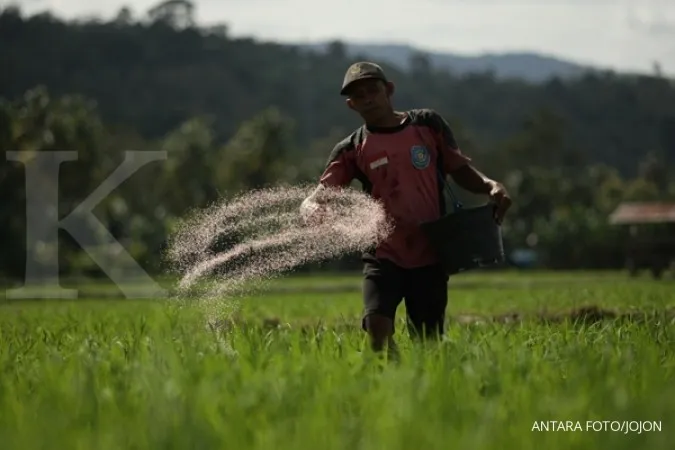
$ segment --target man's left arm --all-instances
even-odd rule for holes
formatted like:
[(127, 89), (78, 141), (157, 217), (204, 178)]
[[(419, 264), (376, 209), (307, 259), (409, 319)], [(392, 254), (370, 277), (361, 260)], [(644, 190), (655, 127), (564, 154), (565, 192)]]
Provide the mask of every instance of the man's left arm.
[(487, 195), (496, 203), (495, 217), (500, 224), (504, 215), (511, 205), (511, 200), (504, 186), (500, 183), (488, 177), (473, 166), (469, 157), (463, 154), (448, 123), (443, 117), (436, 113), (435, 123), (441, 143), (440, 149), (443, 159), (442, 173), (450, 175), (459, 186), (473, 193)]

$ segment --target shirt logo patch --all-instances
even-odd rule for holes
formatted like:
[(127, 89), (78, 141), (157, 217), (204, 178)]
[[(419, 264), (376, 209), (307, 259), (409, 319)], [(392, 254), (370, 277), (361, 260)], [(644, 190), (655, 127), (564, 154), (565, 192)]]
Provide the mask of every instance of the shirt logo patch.
[(414, 167), (418, 169), (424, 169), (428, 167), (430, 162), (430, 154), (428, 150), (425, 146), (416, 145), (411, 147), (410, 151), (411, 155), (411, 160)]
[(386, 157), (382, 157), (372, 162), (369, 167), (371, 168), (369, 169), (376, 169), (376, 168), (386, 164), (388, 163), (388, 158)]

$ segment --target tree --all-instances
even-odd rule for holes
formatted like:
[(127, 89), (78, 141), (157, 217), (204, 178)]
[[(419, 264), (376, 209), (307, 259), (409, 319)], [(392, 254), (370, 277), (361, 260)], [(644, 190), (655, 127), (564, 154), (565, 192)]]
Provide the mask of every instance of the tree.
[[(62, 218), (91, 193), (109, 173), (117, 163), (113, 155), (103, 153), (101, 143), (105, 136), (105, 131), (98, 117), (95, 106), (81, 96), (65, 96), (53, 99), (45, 87), (37, 87), (13, 102), (4, 102), (0, 108), (0, 132), (3, 148), (19, 153), (23, 164), (11, 163), (2, 166), (0, 173), (0, 191), (2, 195), (2, 234), (8, 238), (2, 251), (1, 262), (4, 272), (18, 277), (22, 265), (16, 261), (24, 261), (26, 257), (43, 264), (54, 264), (54, 261), (44, 259), (45, 249), (55, 250), (57, 242), (26, 242), (26, 182), (41, 192), (58, 191), (58, 209), (43, 211), (54, 219)], [(60, 164), (58, 174), (44, 164), (44, 159), (36, 159), (36, 152), (74, 151), (77, 159)], [(59, 253), (63, 260), (62, 269), (68, 270), (74, 253), (80, 250), (67, 236), (63, 236)], [(26, 175), (30, 169), (31, 175), (35, 169), (39, 174), (26, 181)], [(101, 212), (106, 206), (102, 206), (94, 210)]]
[(170, 214), (179, 216), (191, 209), (205, 207), (219, 198), (219, 191), (215, 176), (218, 167), (221, 163), (215, 143), (210, 120), (203, 117), (196, 117), (181, 124), (178, 128), (167, 135), (162, 144), (162, 149), (166, 151), (168, 158), (162, 178), (162, 190), (166, 199), (165, 203)]
[(130, 8), (124, 5), (118, 12), (114, 20), (114, 23), (121, 26), (130, 26), (133, 22), (133, 14)]
[(266, 109), (242, 124), (234, 136), (221, 151), (222, 161), (219, 165), (219, 177), (220, 185), (226, 187), (230, 192), (267, 187), (284, 182), (292, 182), (298, 175), (298, 171), (294, 166), (292, 136), (293, 124), (274, 106)]
[(330, 57), (338, 59), (347, 59), (348, 55), (346, 47), (344, 43), (338, 40), (335, 40), (328, 43), (327, 49), (327, 53)]
[(149, 9), (148, 12), (148, 17), (152, 23), (161, 23), (169, 26), (175, 29), (191, 28), (195, 26), (194, 15), (195, 6), (192, 2), (185, 0), (166, 0)]
[(669, 179), (668, 168), (666, 164), (665, 158), (662, 154), (652, 151), (647, 153), (647, 154), (639, 166), (639, 177), (656, 188), (658, 192), (663, 193), (667, 192)]
[(431, 61), (428, 55), (422, 52), (413, 52), (410, 56), (408, 63), (411, 73), (415, 76), (427, 77), (432, 74), (433, 70)]

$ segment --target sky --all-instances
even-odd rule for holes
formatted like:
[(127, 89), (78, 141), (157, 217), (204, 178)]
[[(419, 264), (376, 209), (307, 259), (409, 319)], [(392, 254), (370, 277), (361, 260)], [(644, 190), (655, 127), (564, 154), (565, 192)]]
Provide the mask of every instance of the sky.
[[(221, 23), (227, 25), (231, 35), (248, 36), (281, 42), (320, 41), (330, 39), (358, 42), (406, 43), (428, 51), (446, 51), (464, 55), (509, 52), (535, 52), (595, 66), (625, 72), (653, 73), (654, 62), (658, 62), (663, 72), (675, 77), (675, 0), (326, 0), (194, 0), (197, 22), (203, 25)], [(68, 19), (89, 16), (112, 18), (122, 6), (128, 5), (136, 17), (142, 17), (158, 0), (136, 0), (129, 2), (114, 0), (0, 0), (0, 4), (17, 3), (25, 13), (32, 13), (49, 10), (59, 17)]]

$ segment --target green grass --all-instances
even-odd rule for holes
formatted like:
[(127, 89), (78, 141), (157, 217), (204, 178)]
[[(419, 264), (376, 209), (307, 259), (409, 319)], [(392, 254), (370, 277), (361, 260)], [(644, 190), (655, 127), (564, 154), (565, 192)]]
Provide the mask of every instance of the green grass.
[[(266, 293), (242, 299), (236, 315), (242, 325), (215, 333), (207, 329), (200, 309), (157, 301), (101, 300), (3, 302), (0, 310), (0, 448), (5, 449), (226, 449), (507, 449), (631, 448), (670, 449), (675, 435), (675, 334), (672, 320), (664, 313), (675, 306), (675, 284), (671, 281), (631, 280), (616, 274), (543, 274), (531, 275), (465, 275), (452, 282), (449, 315), (557, 312), (590, 305), (622, 311), (638, 310), (652, 313), (646, 321), (611, 321), (547, 324), (532, 320), (511, 324), (492, 323), (460, 325), (451, 321), (444, 343), (424, 346), (411, 342), (404, 333), (402, 307), (396, 331), (403, 357), (400, 364), (384, 364), (369, 353), (360, 326), (359, 277), (277, 280)], [(630, 433), (586, 431), (587, 421), (660, 421), (661, 432)], [(535, 422), (555, 420), (579, 422), (584, 431), (531, 431)], [(277, 317), (280, 326), (269, 329), (262, 324), (265, 317)]]

